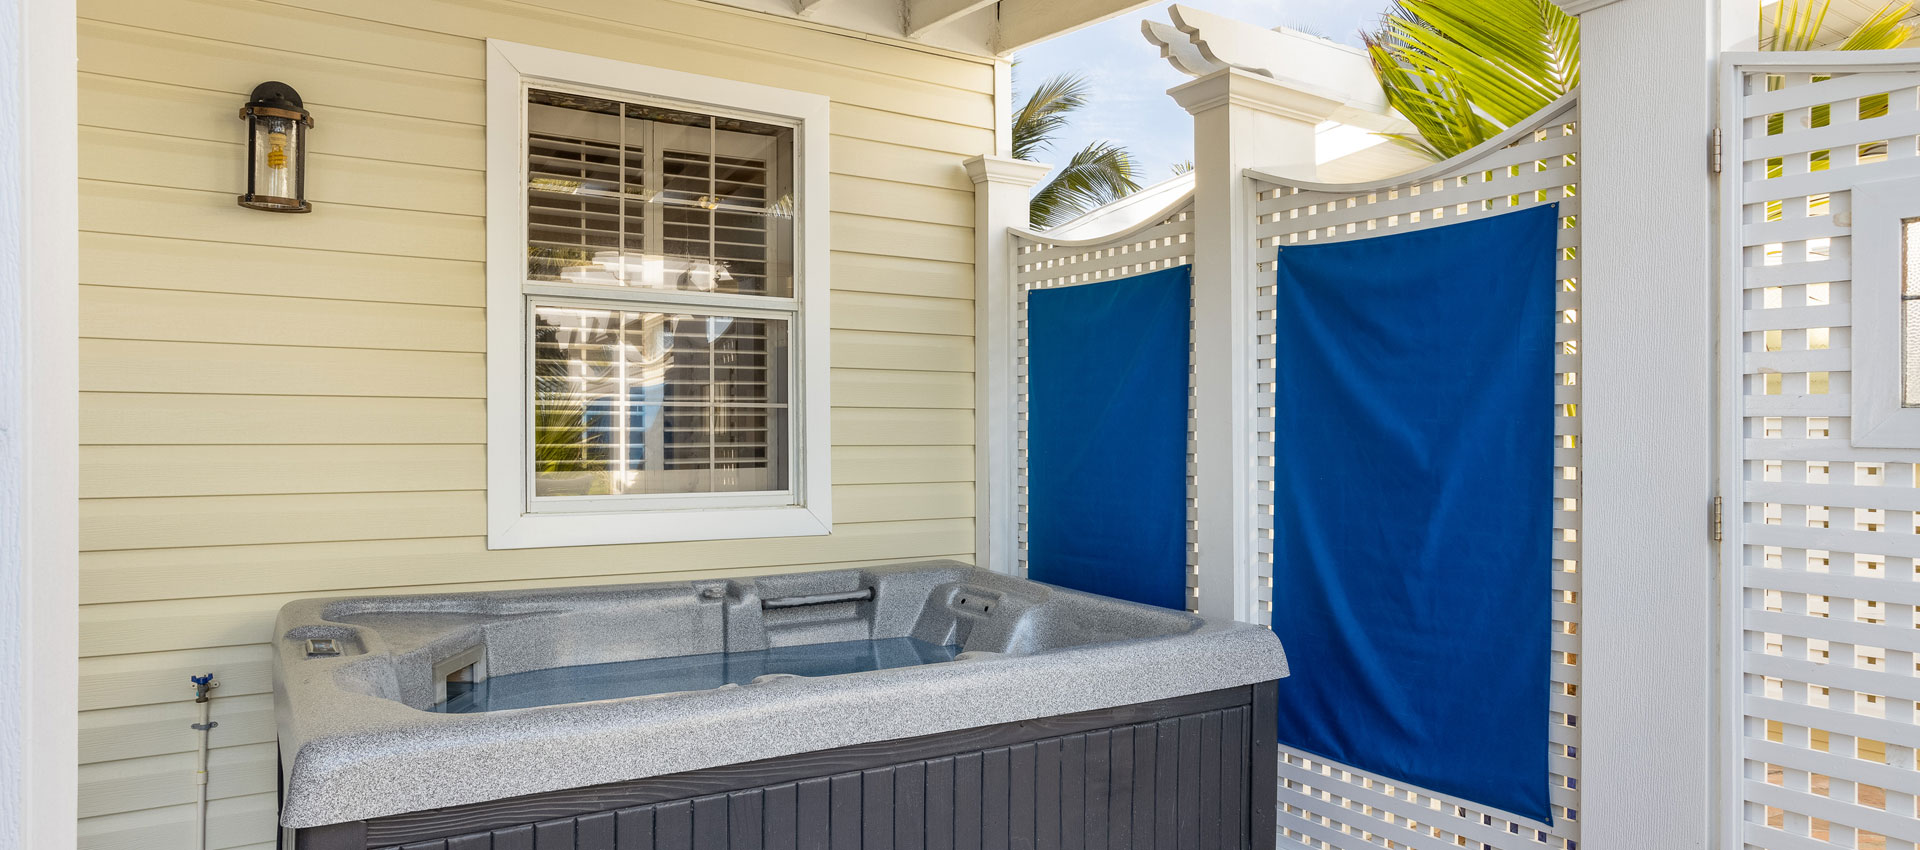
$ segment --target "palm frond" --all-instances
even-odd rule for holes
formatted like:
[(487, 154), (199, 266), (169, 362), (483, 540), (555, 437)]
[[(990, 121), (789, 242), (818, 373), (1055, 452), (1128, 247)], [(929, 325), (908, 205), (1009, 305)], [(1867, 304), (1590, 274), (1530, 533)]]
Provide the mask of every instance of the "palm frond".
[[(1562, 13), (1551, 0), (1398, 0), (1383, 16), (1379, 27), (1365, 37), (1370, 59), (1389, 104), (1415, 126), (1418, 136), (1388, 134), (1390, 140), (1438, 159), (1454, 156), (1526, 119), (1580, 84), (1579, 19)], [(1761, 23), (1763, 50), (1808, 50), (1833, 40), (1824, 31), (1831, 0), (1781, 0)], [(1902, 47), (1913, 37), (1915, 0), (1892, 0), (1835, 45), (1844, 51)], [(1860, 101), (1861, 119), (1886, 114), (1885, 96), (1874, 96)], [(1828, 118), (1825, 106), (1814, 107), (1815, 127)], [(1771, 116), (1770, 125), (1778, 125), (1780, 116)]]
[(1012, 154), (1017, 159), (1030, 160), (1051, 147), (1054, 137), (1067, 123), (1071, 114), (1085, 107), (1088, 102), (1088, 82), (1083, 76), (1072, 74), (1060, 74), (1044, 80), (1025, 100), (1014, 116), (1012, 131)]
[(1813, 48), (1824, 26), (1824, 20), (1832, 0), (1810, 0), (1804, 3), (1800, 0), (1781, 0), (1774, 6), (1774, 15), (1766, 38), (1762, 39), (1761, 46), (1762, 50), (1789, 51), (1809, 50)]
[(1371, 63), (1389, 103), (1415, 126), (1420, 138), (1389, 135), (1396, 142), (1438, 159), (1454, 156), (1524, 120), (1576, 87), (1579, 82), (1579, 20), (1562, 12), (1551, 0), (1399, 0), (1383, 17), (1379, 28), (1365, 37)]
[(1075, 154), (1030, 200), (1030, 225), (1037, 229), (1049, 228), (1065, 222), (1087, 211), (1112, 202), (1141, 188), (1136, 179), (1136, 167), (1128, 150), (1107, 142), (1092, 142)]
[[(1771, 21), (1762, 21), (1765, 34), (1760, 43), (1761, 49), (1772, 51), (1795, 51), (1819, 49), (1823, 40), (1832, 37), (1823, 30), (1832, 0), (1781, 0), (1775, 5)], [(1914, 27), (1906, 22), (1914, 13), (1914, 4), (1909, 0), (1891, 0), (1836, 44), (1827, 43), (1840, 50), (1875, 50), (1901, 47), (1913, 37)]]
[(1914, 27), (1906, 22), (1914, 12), (1913, 2), (1890, 2), (1862, 24), (1839, 45), (1840, 50), (1862, 50), (1891, 49), (1903, 46), (1910, 40), (1914, 32)]

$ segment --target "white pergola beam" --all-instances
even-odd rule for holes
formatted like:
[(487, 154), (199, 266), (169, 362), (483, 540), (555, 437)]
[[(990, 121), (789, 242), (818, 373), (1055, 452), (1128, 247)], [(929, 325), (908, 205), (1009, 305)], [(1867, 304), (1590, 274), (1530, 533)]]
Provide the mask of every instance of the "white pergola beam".
[(944, 25), (966, 15), (993, 5), (1000, 0), (907, 0), (905, 12), (906, 35), (910, 38), (919, 38), (934, 28)]
[(810, 15), (830, 0), (793, 0), (795, 14), (801, 16), (806, 16)]
[(1152, 4), (1153, 0), (1000, 0), (1000, 31), (994, 53), (1004, 55), (1047, 39), (1073, 31)]

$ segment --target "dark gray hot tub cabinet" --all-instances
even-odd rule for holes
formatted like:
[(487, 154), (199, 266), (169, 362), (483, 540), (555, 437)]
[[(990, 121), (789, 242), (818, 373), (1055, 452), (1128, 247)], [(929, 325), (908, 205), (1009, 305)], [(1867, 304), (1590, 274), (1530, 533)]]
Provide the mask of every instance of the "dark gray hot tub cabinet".
[(1251, 753), (1275, 753), (1273, 682), (1146, 703), (887, 742), (860, 745), (665, 776), (297, 830), (296, 850), (697, 850), (1017, 848), (1153, 849), (1275, 848), (1276, 759), (1251, 757)]
[[(890, 568), (720, 581), (525, 592), (301, 601), (282, 610), (275, 668), (283, 768), (283, 844), (299, 850), (899, 850), (1274, 848), (1275, 842), (1275, 682), (1287, 669), (1277, 641), (1265, 629), (1129, 604), (936, 561)], [(470, 714), (429, 713), (448, 667), (480, 656), (482, 676), (635, 659), (903, 636), (966, 650), (953, 662), (823, 677), (767, 677), (744, 686)], [(333, 639), (338, 656), (310, 656), (311, 638)], [(788, 607), (761, 603), (816, 596), (837, 601)]]

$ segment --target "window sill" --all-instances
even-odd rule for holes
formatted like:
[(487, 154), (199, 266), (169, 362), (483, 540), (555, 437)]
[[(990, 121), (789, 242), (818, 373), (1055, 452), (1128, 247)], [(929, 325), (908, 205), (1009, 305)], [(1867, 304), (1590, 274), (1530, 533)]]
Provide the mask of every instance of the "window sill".
[(488, 541), (489, 550), (761, 538), (820, 536), (832, 533), (831, 512), (813, 507), (789, 506), (774, 508), (748, 508), (635, 512), (631, 513), (527, 513), (498, 518), (489, 526)]

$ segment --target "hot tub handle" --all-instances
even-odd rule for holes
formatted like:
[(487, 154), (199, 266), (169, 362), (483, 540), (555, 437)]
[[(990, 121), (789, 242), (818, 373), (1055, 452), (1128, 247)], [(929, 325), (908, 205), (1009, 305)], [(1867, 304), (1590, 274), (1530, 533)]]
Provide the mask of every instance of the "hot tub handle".
[(762, 599), (761, 604), (762, 610), (790, 608), (846, 602), (869, 601), (875, 599), (876, 589), (871, 586), (857, 591)]

